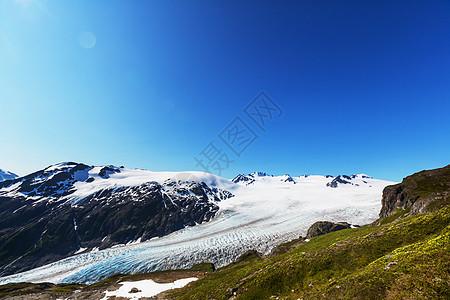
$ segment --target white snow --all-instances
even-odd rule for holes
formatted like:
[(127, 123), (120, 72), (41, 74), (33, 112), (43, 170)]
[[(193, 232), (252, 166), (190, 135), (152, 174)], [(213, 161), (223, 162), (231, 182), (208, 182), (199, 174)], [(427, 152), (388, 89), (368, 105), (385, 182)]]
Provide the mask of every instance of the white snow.
[(81, 247), (80, 249), (75, 252), (75, 254), (81, 253), (85, 251), (86, 249), (87, 251), (87, 248), (83, 248)]
[[(161, 238), (118, 246), (102, 250), (79, 254), (33, 270), (1, 278), (0, 284), (25, 281), (38, 282), (94, 282), (116, 273), (134, 273), (168, 269), (185, 268), (201, 262), (212, 262), (218, 267), (228, 264), (250, 248), (267, 254), (279, 244), (305, 235), (310, 225), (317, 221), (344, 221), (352, 224), (363, 225), (376, 220), (381, 207), (382, 190), (385, 186), (395, 183), (356, 175), (350, 180), (353, 184), (340, 184), (336, 189), (325, 185), (334, 179), (316, 175), (292, 177), (296, 183), (283, 181), (283, 176), (255, 176), (255, 182), (247, 186), (245, 182), (236, 184), (217, 176), (200, 172), (153, 172), (142, 170), (121, 169), (120, 173), (111, 174), (109, 180), (97, 176), (92, 183), (77, 182), (76, 197), (82, 197), (101, 187), (135, 185), (150, 181), (164, 182), (168, 178), (183, 179), (195, 177), (197, 181), (203, 181), (210, 186), (231, 191), (236, 196), (217, 203), (220, 209), (215, 218), (207, 223), (183, 229)], [(93, 177), (100, 171), (94, 168), (89, 175)]]
[[(150, 279), (146, 280), (125, 282), (118, 283), (122, 285), (118, 290), (114, 291), (105, 291), (105, 297), (101, 299), (105, 300), (110, 299), (107, 297), (122, 297), (132, 299), (139, 299), (142, 297), (152, 297), (162, 292), (169, 290), (183, 287), (191, 282), (195, 281), (199, 278), (191, 277), (193, 278), (186, 278), (177, 280), (171, 283), (157, 283)], [(130, 293), (132, 288), (137, 288), (141, 292), (134, 293)]]
[(109, 173), (109, 178), (105, 179), (99, 176), (99, 173), (102, 167), (95, 167), (88, 172), (88, 177), (91, 177), (95, 180), (91, 182), (78, 181), (74, 183), (75, 192), (65, 198), (76, 203), (81, 201), (88, 196), (103, 189), (137, 186), (149, 182), (154, 181), (161, 184), (166, 180), (171, 179), (185, 181), (187, 180), (199, 182), (204, 182), (209, 186), (219, 187), (230, 190), (234, 188), (234, 184), (228, 180), (215, 175), (203, 172), (155, 172), (139, 169), (134, 169), (120, 168), (120, 172), (116, 173)]

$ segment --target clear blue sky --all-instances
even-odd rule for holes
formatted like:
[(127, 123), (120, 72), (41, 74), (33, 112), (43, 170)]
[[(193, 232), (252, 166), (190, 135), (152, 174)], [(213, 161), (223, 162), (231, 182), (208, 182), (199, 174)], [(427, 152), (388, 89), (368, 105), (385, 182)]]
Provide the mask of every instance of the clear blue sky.
[[(0, 167), (22, 175), (60, 161), (77, 161), (97, 165), (111, 164), (154, 170), (203, 170), (194, 159), (211, 141), (234, 161), (221, 175), (228, 177), (257, 170), (275, 174), (339, 174), (366, 173), (378, 178), (398, 181), (412, 172), (447, 165), (450, 154), (450, 1), (308, 1), (203, 1), (87, 1), (1, 0), (0, 6)], [(249, 119), (243, 110), (260, 91), (265, 91), (284, 112), (268, 122), (265, 133)], [(259, 136), (238, 158), (218, 136), (237, 116)]]

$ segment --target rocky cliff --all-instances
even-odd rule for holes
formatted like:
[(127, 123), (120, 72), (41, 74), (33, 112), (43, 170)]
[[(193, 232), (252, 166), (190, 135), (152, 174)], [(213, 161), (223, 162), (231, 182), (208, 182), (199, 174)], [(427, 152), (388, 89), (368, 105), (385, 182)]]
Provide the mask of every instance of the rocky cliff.
[(384, 189), (382, 199), (382, 208), (380, 212), (380, 217), (387, 217), (395, 214), (400, 210), (410, 210), (411, 214), (430, 212), (434, 211), (443, 207), (450, 202), (449, 196), (450, 186), (450, 165), (442, 168), (430, 170), (425, 170), (414, 174), (404, 178), (402, 182), (396, 185), (388, 186)]

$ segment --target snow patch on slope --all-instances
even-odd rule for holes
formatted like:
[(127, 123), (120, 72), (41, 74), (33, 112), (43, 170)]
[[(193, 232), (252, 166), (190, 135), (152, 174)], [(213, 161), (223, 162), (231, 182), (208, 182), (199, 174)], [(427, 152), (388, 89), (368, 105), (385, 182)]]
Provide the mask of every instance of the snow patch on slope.
[[(199, 278), (191, 277), (193, 278), (186, 278), (177, 280), (171, 283), (157, 283), (150, 279), (146, 280), (134, 281), (128, 282), (124, 282), (118, 283), (122, 286), (118, 290), (112, 291), (106, 291), (103, 299), (101, 300), (106, 300), (110, 297), (120, 297), (132, 299), (139, 299), (142, 297), (152, 297), (165, 291), (169, 290), (183, 287), (191, 282), (195, 281)], [(136, 288), (139, 292), (130, 293), (132, 288)]]

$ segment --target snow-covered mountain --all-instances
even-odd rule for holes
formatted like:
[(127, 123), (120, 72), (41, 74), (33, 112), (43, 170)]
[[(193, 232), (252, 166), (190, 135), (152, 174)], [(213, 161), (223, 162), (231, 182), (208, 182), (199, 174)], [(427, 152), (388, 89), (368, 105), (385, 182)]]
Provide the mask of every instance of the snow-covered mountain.
[(207, 173), (156, 173), (144, 170), (134, 170), (112, 166), (96, 167), (70, 162), (52, 166), (29, 175), (0, 183), (0, 275), (10, 274), (51, 263), (73, 254), (94, 249), (102, 249), (134, 241), (143, 241), (166, 235), (177, 230), (211, 220), (219, 209), (218, 202), (233, 196), (230, 192), (207, 186), (223, 180), (223, 187), (228, 183), (223, 179)]
[(336, 188), (343, 185), (355, 185), (355, 186), (371, 184), (367, 181), (367, 179), (371, 179), (373, 178), (369, 176), (364, 174), (358, 174), (356, 175), (350, 175), (352, 176), (344, 175), (340, 175), (333, 179), (331, 182), (327, 183), (328, 188), (329, 187)]
[(16, 178), (19, 176), (9, 171), (5, 171), (1, 169), (0, 170), (0, 182), (7, 180), (11, 180)]
[[(140, 193), (135, 188), (146, 182), (153, 181), (160, 185), (157, 190), (166, 193), (171, 186), (170, 182), (181, 182), (172, 191), (170, 197), (194, 192), (188, 188), (191, 184), (196, 188), (201, 187), (210, 204), (218, 207), (213, 216), (200, 225), (188, 226), (165, 235), (145, 241), (133, 238), (128, 245), (116, 246), (101, 250), (93, 249), (26, 272), (0, 278), (0, 283), (27, 281), (40, 282), (44, 281), (59, 282), (93, 282), (104, 278), (115, 273), (130, 273), (189, 267), (196, 263), (208, 261), (220, 266), (230, 263), (243, 252), (252, 249), (267, 253), (279, 244), (305, 234), (310, 225), (317, 221), (344, 221), (354, 224), (366, 224), (376, 219), (381, 207), (381, 198), (383, 187), (394, 183), (372, 178), (366, 175), (336, 176), (303, 175), (297, 177), (288, 175), (274, 176), (259, 172), (246, 175), (242, 174), (231, 180), (200, 172), (172, 173), (161, 173), (112, 167), (114, 171), (102, 172), (100, 167), (88, 167), (87, 175), (82, 176), (83, 181), (67, 180), (64, 188), (52, 188), (52, 194), (62, 195), (54, 198), (40, 198), (38, 191), (43, 190), (36, 187), (31, 189), (34, 193), (30, 196), (34, 202), (65, 203), (73, 207), (84, 206), (93, 194), (100, 195), (106, 187), (112, 194), (120, 193), (125, 186), (130, 196)], [(0, 189), (0, 193), (21, 193), (19, 181), (7, 187)], [(77, 232), (81, 232), (78, 220), (84, 219), (77, 217)], [(180, 214), (184, 208), (172, 213)], [(135, 211), (126, 214), (131, 218)], [(108, 173), (109, 178), (104, 178), (103, 173)], [(90, 206), (91, 211), (95, 211), (95, 206)], [(123, 197), (116, 196), (117, 202)], [(110, 186), (114, 185), (114, 193)], [(90, 212), (86, 211), (86, 219)]]

